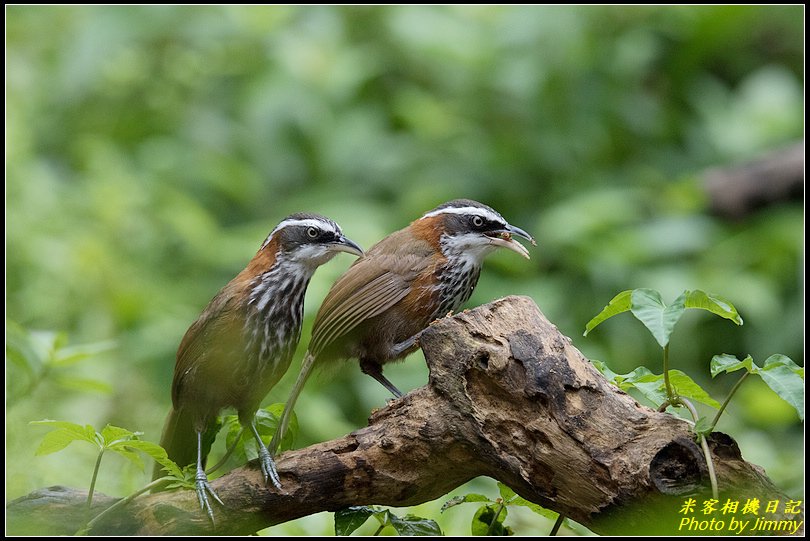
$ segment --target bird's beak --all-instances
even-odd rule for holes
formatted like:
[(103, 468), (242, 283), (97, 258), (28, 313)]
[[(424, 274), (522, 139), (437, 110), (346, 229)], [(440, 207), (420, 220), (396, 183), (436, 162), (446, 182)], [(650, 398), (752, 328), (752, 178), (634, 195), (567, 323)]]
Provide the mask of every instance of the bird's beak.
[(340, 252), (344, 252), (361, 257), (364, 255), (364, 251), (358, 244), (342, 235), (339, 238), (329, 245), (330, 251)]
[(496, 232), (496, 236), (490, 238), (490, 243), (494, 245), (506, 248), (515, 252), (530, 260), (530, 255), (527, 249), (521, 244), (514, 239), (512, 235), (517, 235), (531, 242), (532, 246), (537, 246), (534, 238), (522, 229), (508, 224), (505, 229)]

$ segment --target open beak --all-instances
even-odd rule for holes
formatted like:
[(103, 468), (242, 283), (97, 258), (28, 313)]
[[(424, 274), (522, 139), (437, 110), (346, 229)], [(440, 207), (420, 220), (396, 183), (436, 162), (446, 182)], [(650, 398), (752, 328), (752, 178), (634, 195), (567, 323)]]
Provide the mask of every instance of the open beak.
[(337, 240), (329, 244), (329, 250), (337, 252), (344, 252), (361, 257), (364, 255), (364, 251), (358, 244), (342, 235)]
[(530, 259), (530, 255), (527, 249), (513, 238), (513, 235), (519, 236), (529, 241), (535, 247), (536, 243), (532, 236), (520, 228), (508, 224), (506, 228), (496, 233), (495, 237), (489, 237), (491, 244), (509, 249), (519, 254), (527, 259)]

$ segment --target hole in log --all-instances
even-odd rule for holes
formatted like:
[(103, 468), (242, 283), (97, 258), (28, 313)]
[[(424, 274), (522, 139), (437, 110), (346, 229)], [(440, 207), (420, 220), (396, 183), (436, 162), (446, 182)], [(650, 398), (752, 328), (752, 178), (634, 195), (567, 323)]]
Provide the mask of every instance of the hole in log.
[(708, 440), (711, 451), (720, 458), (742, 460), (741, 452), (735, 440), (726, 434), (719, 432), (713, 432), (708, 436)]
[(696, 492), (703, 485), (703, 481), (707, 475), (707, 471), (703, 455), (697, 445), (691, 440), (684, 438), (677, 438), (660, 449), (653, 458), (650, 464), (650, 478), (654, 485), (661, 493), (669, 495), (678, 495)]
[(480, 369), (485, 370), (488, 368), (489, 361), (490, 357), (490, 353), (485, 350), (480, 350), (476, 352), (474, 360), (476, 364)]

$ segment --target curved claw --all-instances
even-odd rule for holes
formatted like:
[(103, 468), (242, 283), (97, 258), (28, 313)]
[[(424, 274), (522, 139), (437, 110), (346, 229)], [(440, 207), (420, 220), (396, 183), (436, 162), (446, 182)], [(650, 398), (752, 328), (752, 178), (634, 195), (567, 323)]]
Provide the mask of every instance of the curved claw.
[(281, 490), (281, 484), (273, 458), (265, 446), (263, 444), (258, 446), (259, 448), (259, 457), (258, 457), (261, 469), (266, 483), (270, 480), (277, 489)]
[(213, 525), (215, 523), (212, 509), (206, 492), (210, 493), (215, 501), (224, 506), (223, 502), (222, 502), (210, 485), (204, 471), (198, 471), (195, 478), (195, 485), (196, 491), (201, 508), (205, 511)]

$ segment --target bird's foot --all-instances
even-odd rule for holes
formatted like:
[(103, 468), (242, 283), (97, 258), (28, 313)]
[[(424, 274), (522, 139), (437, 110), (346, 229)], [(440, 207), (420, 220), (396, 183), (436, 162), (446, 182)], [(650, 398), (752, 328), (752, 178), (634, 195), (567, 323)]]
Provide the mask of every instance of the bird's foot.
[(259, 455), (258, 457), (260, 465), (264, 477), (265, 485), (269, 480), (279, 491), (282, 488), (275, 464), (272, 456), (264, 445), (259, 445)]
[(209, 501), (208, 494), (210, 493), (211, 497), (221, 505), (225, 506), (209, 484), (205, 471), (198, 471), (195, 478), (195, 485), (196, 491), (201, 508), (204, 510), (213, 524), (214, 520), (213, 512)]

